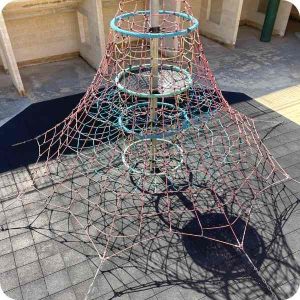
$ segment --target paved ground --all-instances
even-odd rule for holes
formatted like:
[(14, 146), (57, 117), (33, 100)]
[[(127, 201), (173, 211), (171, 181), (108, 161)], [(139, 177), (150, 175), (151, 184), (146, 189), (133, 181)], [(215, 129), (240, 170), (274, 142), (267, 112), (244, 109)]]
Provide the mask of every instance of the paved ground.
[[(44, 226), (44, 230), (30, 230), (23, 228), (37, 217), (43, 205), (37, 193), (31, 193), (21, 201), (13, 202), (14, 199), (1, 203), (0, 220), (4, 227), (21, 229), (0, 232), (0, 282), (7, 295), (15, 299), (33, 300), (38, 299), (83, 299), (91, 283), (98, 261), (97, 257), (93, 256), (89, 247), (83, 243), (73, 242), (65, 243), (71, 237), (65, 233), (71, 225), (58, 215), (52, 218), (51, 224), (54, 231), (49, 231), (49, 221), (50, 215), (45, 213), (39, 216), (34, 226)], [(228, 264), (220, 263), (211, 270), (209, 265), (203, 265), (188, 255), (181, 239), (174, 236), (169, 240), (159, 239), (132, 253), (131, 262), (125, 256), (107, 263), (96, 284), (97, 290), (92, 293), (96, 299), (146, 299), (167, 300), (216, 299), (237, 300), (254, 299), (269, 300), (274, 298), (267, 295), (267, 288), (261, 279), (257, 279), (249, 266), (247, 276), (231, 276)], [(260, 262), (260, 274), (274, 290), (280, 299), (286, 299), (294, 293), (298, 286), (300, 271), (299, 215), (300, 209), (300, 184), (291, 181), (286, 184), (277, 186), (269, 191), (257, 212), (254, 213), (250, 228), (254, 228), (262, 239), (254, 242), (252, 253)], [(253, 101), (237, 103), (236, 108), (256, 119), (259, 132), (267, 146), (290, 175), (300, 181), (300, 127), (287, 119)], [(25, 187), (31, 180), (30, 175), (34, 171), (32, 167), (1, 175), (1, 183), (6, 182), (8, 188)], [(209, 259), (213, 261), (222, 259), (222, 253)], [(245, 260), (237, 266), (241, 269), (245, 267)], [(197, 257), (201, 257), (201, 253)]]
[[(54, 241), (52, 236), (46, 236), (23, 228), (37, 215), (39, 208), (33, 194), (23, 202), (17, 202), (9, 206), (7, 201), (0, 203), (0, 224), (21, 228), (10, 232), (0, 230), (0, 282), (7, 295), (15, 299), (33, 300), (38, 299), (83, 299), (91, 282), (98, 260), (85, 255), (87, 250), (83, 244), (75, 244), (71, 247), (63, 246), (63, 240), (59, 243)], [(99, 283), (98, 299), (170, 299), (174, 300), (211, 299), (241, 300), (252, 299), (273, 299), (267, 295), (266, 285), (251, 272), (245, 277), (228, 276), (220, 263), (217, 274), (208, 269), (202, 268), (188, 258), (179, 240), (174, 241), (167, 250), (158, 243), (150, 246), (154, 249), (147, 257), (135, 255), (130, 262), (120, 259), (106, 264)], [(258, 31), (242, 27), (238, 44), (235, 50), (226, 49), (216, 43), (205, 40), (209, 60), (223, 89), (243, 92), (253, 97), (261, 96), (275, 90), (299, 84), (300, 76), (299, 41), (292, 34), (284, 40), (276, 39), (270, 44), (261, 44), (257, 42)], [(254, 218), (251, 224), (264, 239), (264, 255), (258, 254), (262, 259), (260, 273), (281, 299), (285, 299), (293, 294), (298, 286), (300, 274), (300, 230), (299, 226), (300, 200), (300, 184), (290, 181), (271, 190), (267, 198), (267, 202)], [(256, 120), (256, 124), (260, 135), (271, 152), (291, 176), (300, 181), (300, 127), (272, 110), (252, 100), (235, 104), (236, 108)], [(45, 93), (34, 89), (26, 100), (10, 107), (10, 113), (1, 116), (6, 119), (33, 101), (44, 99)], [(12, 174), (4, 174), (6, 183), (11, 179), (10, 188), (30, 180), (30, 171), (22, 169)], [(59, 94), (57, 86), (46, 82), (39, 88), (43, 91), (49, 87), (53, 92), (52, 96)], [(87, 70), (76, 92), (84, 88), (85, 83), (92, 74), (92, 70)], [(41, 226), (49, 224), (49, 216), (45, 215), (40, 218)], [(6, 92), (12, 98), (17, 97), (9, 85)], [(72, 70), (72, 64), (64, 61), (64, 69)], [(64, 228), (63, 219), (57, 221), (59, 228)], [(250, 39), (245, 37), (246, 33), (252, 34)], [(276, 58), (276, 63), (270, 61), (271, 57)], [(80, 60), (73, 65), (83, 64)], [(64, 87), (68, 85), (60, 81)]]
[(300, 31), (299, 23), (290, 22), (288, 30), (284, 38), (273, 38), (271, 43), (263, 43), (259, 42), (260, 31), (244, 26), (240, 27), (236, 46), (235, 50), (227, 49), (205, 38), (204, 43), (208, 60), (221, 88), (224, 90), (243, 92), (253, 98), (259, 97), (291, 86), (299, 84), (300, 78), (299, 70), (300, 66), (299, 40), (293, 32)]
[(279, 91), (268, 94), (258, 98), (256, 98), (256, 101), (273, 110), (299, 125), (300, 125), (300, 85), (296, 85), (291, 87), (283, 89)]
[(24, 109), (31, 104), (36, 102), (58, 98), (83, 92), (87, 89), (95, 73), (94, 69), (90, 67), (87, 63), (80, 58), (70, 60), (28, 67), (20, 69), (21, 76), (23, 80), (27, 95), (24, 97), (19, 96), (10, 79), (10, 76), (0, 71), (0, 125)]

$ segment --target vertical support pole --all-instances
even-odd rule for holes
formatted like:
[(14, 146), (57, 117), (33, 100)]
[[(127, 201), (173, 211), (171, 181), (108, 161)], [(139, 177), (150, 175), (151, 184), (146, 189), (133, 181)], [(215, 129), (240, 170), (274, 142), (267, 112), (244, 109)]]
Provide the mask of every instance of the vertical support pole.
[(269, 0), (268, 6), (262, 31), (260, 41), (265, 42), (270, 42), (271, 40), (272, 35), (276, 19), (279, 7), (280, 1), (281, 0)]
[(5, 72), (9, 71), (8, 70), (8, 68), (5, 56), (3, 51), (2, 48), (1, 43), (2, 45), (1, 41), (1, 37), (0, 39), (0, 55), (3, 65)]
[(105, 56), (106, 50), (106, 38), (104, 28), (104, 23), (103, 6), (103, 2), (99, 0), (96, 0), (97, 16), (98, 32), (100, 43), (101, 54), (101, 58), (103, 58)]
[[(150, 84), (151, 94), (158, 94), (159, 78), (159, 39), (155, 39), (151, 39), (150, 43), (151, 59), (151, 79)], [(151, 21), (151, 29), (150, 27), (151, 32), (158, 33), (160, 32), (159, 13), (160, 3), (159, 5), (159, 0), (150, 0)], [(157, 102), (157, 98), (153, 97), (150, 102), (150, 113), (151, 131), (153, 135), (153, 131), (156, 117)], [(150, 166), (151, 170), (155, 173), (156, 167), (156, 149), (157, 141), (154, 137), (151, 141), (151, 157)]]
[(25, 93), (24, 87), (21, 78), (13, 50), (10, 39), (7, 29), (3, 14), (3, 13), (0, 12), (0, 41), (2, 41), (3, 45), (3, 53), (6, 61), (7, 67), (11, 76), (13, 82), (18, 91), (21, 95), (24, 95)]

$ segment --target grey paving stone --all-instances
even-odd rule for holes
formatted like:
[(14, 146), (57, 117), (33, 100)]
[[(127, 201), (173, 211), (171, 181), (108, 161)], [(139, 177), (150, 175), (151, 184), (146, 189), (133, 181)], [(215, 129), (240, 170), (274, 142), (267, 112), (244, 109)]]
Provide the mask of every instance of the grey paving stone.
[(28, 218), (29, 223), (33, 226), (32, 227), (38, 228), (42, 228), (49, 225), (49, 220), (48, 216), (46, 212), (43, 213), (37, 216), (33, 216), (29, 217)]
[(41, 202), (34, 202), (24, 205), (25, 212), (27, 216), (27, 217), (31, 217), (36, 216), (41, 213), (44, 207), (44, 204)]
[[(125, 264), (120, 268), (117, 269), (117, 272), (116, 277), (120, 279), (120, 280), (123, 284), (127, 284), (139, 279), (147, 277), (146, 276), (146, 274), (130, 264), (131, 263), (126, 263), (128, 264)], [(112, 272), (110, 271), (110, 273), (114, 273)]]
[(53, 300), (78, 300), (72, 288), (69, 288), (60, 292), (50, 296), (50, 299)]
[(11, 253), (4, 255), (0, 256), (0, 273), (1, 273), (14, 269), (16, 267), (15, 264), (13, 253)]
[(11, 237), (17, 235), (21, 234), (22, 233), (28, 232), (28, 230), (29, 229), (25, 228), (28, 224), (28, 222), (27, 218), (25, 218), (12, 222), (8, 223), (9, 233)]
[(7, 200), (4, 202), (3, 203), (3, 210), (6, 211), (4, 210), (9, 210), (14, 208), (19, 207), (23, 205), (22, 203), (23, 202), (19, 200), (21, 199), (17, 199), (13, 198), (15, 199)]
[(65, 268), (64, 262), (59, 252), (57, 254), (48, 257), (40, 261), (43, 273), (46, 276), (61, 270)]
[[(124, 285), (117, 276), (118, 276), (118, 269), (114, 269), (114, 274), (111, 272), (103, 274), (99, 274), (94, 283), (92, 289), (90, 293), (90, 298), (93, 299), (102, 299), (100, 300), (113, 299), (116, 292), (124, 291)], [(88, 291), (92, 282), (94, 278), (92, 278), (73, 286), (76, 295), (78, 299), (83, 299)], [(151, 297), (155, 294), (151, 293)], [(127, 284), (125, 288), (127, 290)], [(124, 294), (119, 294), (122, 295)]]
[(6, 229), (5, 231), (0, 231), (0, 241), (1, 241), (9, 237), (9, 233)]
[(63, 252), (62, 255), (64, 261), (66, 266), (69, 267), (84, 261), (87, 259), (85, 255), (82, 254), (77, 251), (72, 249), (68, 249), (68, 250)]
[(85, 261), (81, 263), (80, 263), (69, 268), (68, 269), (69, 276), (73, 285), (77, 284), (86, 280), (93, 277), (93, 273), (88, 262), (89, 261)]
[(298, 284), (290, 286), (292, 285), (289, 282), (284, 284), (285, 285), (280, 286), (280, 291), (278, 291), (279, 297), (282, 299), (289, 299), (293, 297), (299, 289), (300, 280), (299, 282), (298, 280)]
[(159, 289), (155, 289), (154, 292), (157, 299), (162, 300), (181, 300), (183, 299), (183, 295), (181, 294), (180, 289), (176, 286), (171, 286), (167, 288), (164, 288), (166, 287), (160, 289), (160, 291), (157, 290)]
[(296, 164), (292, 166), (285, 169), (286, 172), (293, 178), (299, 177), (300, 173), (300, 163), (299, 163), (297, 164)]
[(42, 259), (56, 254), (59, 253), (59, 252), (56, 246), (56, 242), (52, 240), (49, 240), (36, 244), (36, 248), (39, 258)]
[[(147, 288), (147, 286), (148, 280), (145, 278), (141, 279), (139, 279), (137, 283), (136, 281), (129, 284), (126, 284), (124, 287), (127, 292), (128, 289), (128, 294), (130, 295), (130, 299), (133, 300), (138, 300), (143, 298), (146, 299), (157, 299), (155, 295), (154, 291), (151, 287), (151, 283), (149, 288)], [(145, 283), (146, 287), (146, 288), (143, 288), (139, 289), (140, 284), (141, 285), (143, 286)], [(99, 288), (101, 289), (101, 284), (100, 282)], [(123, 288), (120, 288), (120, 290), (121, 292)]]
[[(90, 285), (92, 281), (92, 279), (90, 279), (88, 280), (73, 286), (74, 291), (77, 298), (78, 299), (84, 299), (89, 289)], [(102, 295), (110, 292), (110, 288), (107, 284), (104, 286), (102, 286), (102, 290), (101, 294), (97, 294), (100, 295), (103, 299)], [(93, 292), (96, 294), (98, 293), (96, 292), (98, 291), (92, 291), (91, 294), (93, 294)], [(91, 299), (93, 298), (92, 296)]]
[(2, 255), (12, 252), (12, 247), (11, 242), (9, 238), (5, 239), (0, 242), (0, 251), (1, 255)]
[(31, 282), (22, 286), (21, 285), (21, 289), (23, 297), (24, 300), (38, 300), (46, 297), (48, 294), (47, 288), (45, 282), (43, 278), (40, 279), (32, 282)]
[(27, 232), (16, 236), (13, 236), (11, 239), (13, 250), (16, 251), (30, 246), (34, 244), (33, 238), (32, 237), (31, 232)]
[(2, 225), (6, 224), (6, 218), (4, 212), (0, 212), (0, 225)]
[(71, 286), (71, 283), (68, 274), (66, 270), (62, 270), (58, 272), (57, 272), (45, 277), (45, 281), (47, 286), (47, 289), (50, 295), (54, 294), (65, 289), (66, 289)]
[(11, 222), (22, 219), (26, 217), (24, 209), (21, 205), (20, 207), (12, 208), (14, 209), (5, 210), (5, 215), (8, 223)]
[(300, 155), (300, 151), (297, 152), (289, 153), (286, 155), (279, 158), (278, 160), (280, 164), (284, 169), (288, 170), (288, 168), (293, 166), (298, 163), (298, 161), (297, 159)]
[(36, 244), (49, 240), (52, 238), (52, 235), (49, 229), (39, 229), (32, 231), (32, 233), (33, 239)]
[(18, 276), (17, 273), (16, 269), (14, 269), (0, 274), (0, 284), (3, 291), (5, 292), (9, 290), (13, 289), (19, 286)]
[(55, 223), (51, 223), (51, 227), (55, 234), (58, 235), (63, 235), (71, 231), (73, 231), (73, 227), (71, 223), (70, 223), (68, 219), (64, 219)]
[[(117, 298), (119, 300), (131, 300), (131, 298), (129, 294), (118, 295), (117, 297), (113, 296), (115, 295), (114, 292), (110, 292), (112, 293), (107, 293), (109, 294), (105, 295), (105, 298), (109, 299), (113, 298)], [(157, 298), (155, 297), (151, 297), (146, 299), (153, 300), (157, 300)]]
[[(147, 289), (142, 291), (129, 292), (128, 294), (124, 294), (120, 295), (120, 299), (124, 299), (124, 300), (128, 298), (128, 299), (133, 300), (138, 300), (143, 298), (144, 296), (144, 299), (155, 300), (157, 300), (161, 298), (157, 298), (152, 290), (153, 289)], [(109, 300), (111, 298), (110, 296)], [(117, 299), (119, 299), (118, 297)]]
[[(49, 216), (48, 218), (52, 217), (51, 218), (51, 223), (54, 223), (65, 219), (69, 217), (69, 214), (65, 212), (61, 211), (52, 211), (51, 215), (49, 212)], [(72, 209), (72, 212), (75, 213), (77, 213), (73, 211), (75, 210)]]
[(34, 281), (43, 277), (42, 271), (40, 265), (38, 261), (34, 261), (36, 262), (33, 262), (24, 266), (18, 268), (17, 270), (19, 278), (20, 284), (21, 285)]
[[(201, 293), (190, 288), (184, 288), (186, 289), (181, 289), (181, 293), (183, 297), (183, 300), (195, 300), (204, 299), (202, 298), (206, 296)], [(220, 300), (219, 298), (218, 300)]]
[(22, 249), (15, 252), (14, 253), (16, 263), (17, 267), (19, 267), (28, 264), (37, 260), (38, 260), (38, 256), (35, 248), (34, 245), (33, 246), (27, 247)]
[(20, 287), (16, 287), (18, 288), (15, 288), (5, 292), (6, 295), (11, 298), (15, 300), (23, 300), (23, 297), (21, 292), (21, 288)]

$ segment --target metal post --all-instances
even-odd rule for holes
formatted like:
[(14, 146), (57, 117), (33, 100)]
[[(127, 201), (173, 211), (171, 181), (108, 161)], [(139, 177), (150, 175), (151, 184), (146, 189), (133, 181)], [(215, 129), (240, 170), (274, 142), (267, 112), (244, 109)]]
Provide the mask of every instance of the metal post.
[(280, 1), (281, 0), (269, 0), (264, 23), (262, 31), (260, 40), (263, 42), (270, 42), (271, 40), (272, 35), (276, 19), (279, 7)]
[[(158, 94), (159, 78), (159, 38), (154, 38), (156, 39), (151, 39), (150, 43), (151, 59), (151, 77), (150, 84), (151, 94)], [(159, 0), (150, 0), (151, 22), (151, 29), (150, 27), (151, 32), (158, 33), (160, 32), (159, 13), (160, 3), (159, 5)], [(153, 131), (156, 117), (157, 102), (157, 98), (153, 97), (155, 98), (151, 98), (150, 105), (150, 120), (151, 124), (150, 127), (153, 135)], [(154, 137), (151, 141), (151, 155), (150, 168), (154, 173), (156, 169), (156, 162), (155, 164), (156, 156), (156, 149), (157, 141)]]

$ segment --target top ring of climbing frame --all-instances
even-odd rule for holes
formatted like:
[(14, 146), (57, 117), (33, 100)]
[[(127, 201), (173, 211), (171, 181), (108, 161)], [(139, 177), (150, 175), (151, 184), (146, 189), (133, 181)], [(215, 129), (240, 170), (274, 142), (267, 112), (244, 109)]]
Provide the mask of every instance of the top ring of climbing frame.
[[(166, 10), (159, 10), (159, 15), (162, 16), (164, 15), (177, 17), (182, 19), (178, 21), (178, 25), (187, 21), (190, 25), (185, 28), (180, 30), (170, 31), (164, 31), (163, 26), (160, 26), (160, 32), (157, 32), (135, 31), (131, 28), (130, 30), (122, 27), (119, 23), (123, 21), (132, 19), (132, 24), (135, 17), (145, 16), (146, 17), (152, 15), (150, 10), (145, 11), (139, 11), (127, 13), (118, 16), (113, 19), (110, 24), (111, 28), (115, 31), (123, 35), (128, 36), (139, 38), (151, 39), (160, 38), (169, 38), (181, 36), (186, 36), (190, 32), (197, 30), (199, 26), (199, 21), (191, 15), (181, 12), (170, 11)], [(143, 27), (147, 30), (151, 28)], [(175, 24), (177, 24), (173, 23), (173, 28)]]

